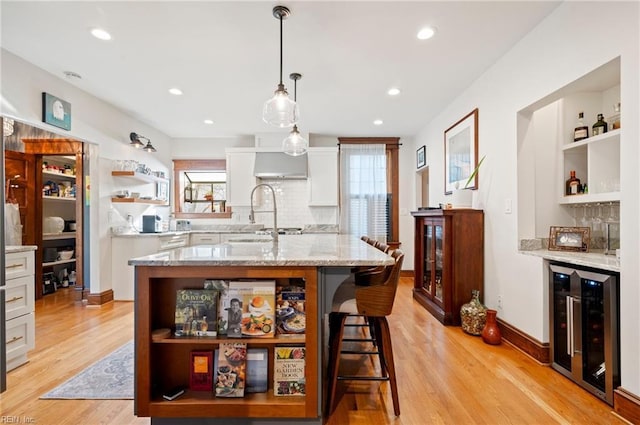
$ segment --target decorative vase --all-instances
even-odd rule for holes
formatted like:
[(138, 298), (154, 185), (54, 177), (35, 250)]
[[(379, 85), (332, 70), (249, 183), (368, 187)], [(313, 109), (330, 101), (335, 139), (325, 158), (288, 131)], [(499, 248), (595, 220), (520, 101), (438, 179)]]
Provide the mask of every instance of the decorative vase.
[(469, 189), (457, 189), (452, 191), (452, 203), (454, 208), (471, 208), (473, 199), (473, 190)]
[(496, 318), (497, 312), (496, 310), (488, 309), (486, 313), (486, 323), (484, 328), (482, 332), (482, 338), (484, 342), (488, 344), (497, 345), (501, 343), (501, 332), (498, 326)]
[(481, 335), (486, 323), (487, 309), (480, 301), (479, 298), (480, 290), (472, 290), (472, 299), (467, 303), (462, 305), (460, 312), (462, 330), (472, 335)]

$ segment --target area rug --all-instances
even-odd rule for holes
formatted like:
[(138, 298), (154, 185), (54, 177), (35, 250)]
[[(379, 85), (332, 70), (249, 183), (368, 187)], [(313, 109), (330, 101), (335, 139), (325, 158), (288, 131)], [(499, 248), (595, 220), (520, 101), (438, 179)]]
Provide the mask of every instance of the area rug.
[(132, 340), (85, 369), (75, 376), (40, 397), (42, 399), (133, 399), (134, 381), (134, 345)]

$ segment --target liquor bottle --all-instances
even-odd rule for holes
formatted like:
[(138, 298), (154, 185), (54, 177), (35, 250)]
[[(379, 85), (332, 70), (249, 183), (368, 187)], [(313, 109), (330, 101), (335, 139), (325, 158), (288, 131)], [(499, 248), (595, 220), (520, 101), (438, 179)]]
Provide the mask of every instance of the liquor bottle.
[(593, 136), (603, 134), (607, 132), (608, 126), (606, 122), (604, 121), (604, 117), (601, 113), (597, 115), (597, 121), (593, 126), (593, 133), (592, 131)]
[(578, 188), (580, 184), (580, 180), (575, 176), (575, 171), (571, 169), (570, 173), (570, 177), (566, 182), (566, 195), (574, 195), (578, 194)]
[(576, 127), (574, 130), (574, 141), (579, 141), (585, 139), (589, 137), (588, 132), (588, 126), (585, 125), (583, 121), (584, 115), (581, 111), (578, 115), (578, 122)]

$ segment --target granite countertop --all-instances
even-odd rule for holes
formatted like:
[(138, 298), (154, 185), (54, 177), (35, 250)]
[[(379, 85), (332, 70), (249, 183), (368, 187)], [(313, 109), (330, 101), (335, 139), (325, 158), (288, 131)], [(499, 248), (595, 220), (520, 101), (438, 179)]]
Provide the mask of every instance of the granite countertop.
[(187, 235), (193, 232), (185, 231), (167, 231), (169, 232), (147, 233), (112, 233), (112, 237), (122, 237), (127, 238), (136, 237), (149, 237), (166, 236), (170, 236)]
[(29, 251), (33, 251), (37, 250), (37, 246), (31, 245), (22, 245), (18, 246), (14, 245), (9, 245), (5, 247), (5, 253), (15, 253)]
[(548, 260), (559, 261), (572, 264), (586, 266), (611, 271), (620, 272), (620, 260), (617, 259), (615, 255), (605, 255), (603, 251), (596, 251), (585, 253), (581, 252), (559, 251), (552, 251), (545, 249), (535, 249), (533, 250), (519, 250), (521, 254), (540, 257)]
[(244, 239), (248, 242), (235, 242), (179, 248), (152, 255), (131, 259), (128, 264), (136, 266), (307, 266), (363, 266), (390, 265), (394, 262), (393, 258), (352, 235), (336, 234), (304, 234), (302, 235), (280, 235), (278, 243), (269, 242), (249, 242), (252, 239)]

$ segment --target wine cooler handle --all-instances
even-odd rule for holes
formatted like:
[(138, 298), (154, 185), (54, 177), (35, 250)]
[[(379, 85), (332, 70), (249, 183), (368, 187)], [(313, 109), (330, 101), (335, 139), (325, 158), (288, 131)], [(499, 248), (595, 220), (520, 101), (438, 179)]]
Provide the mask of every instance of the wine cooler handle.
[(573, 320), (573, 297), (569, 296), (566, 296), (566, 305), (567, 313), (566, 311), (567, 319), (567, 354), (573, 357), (574, 353)]

